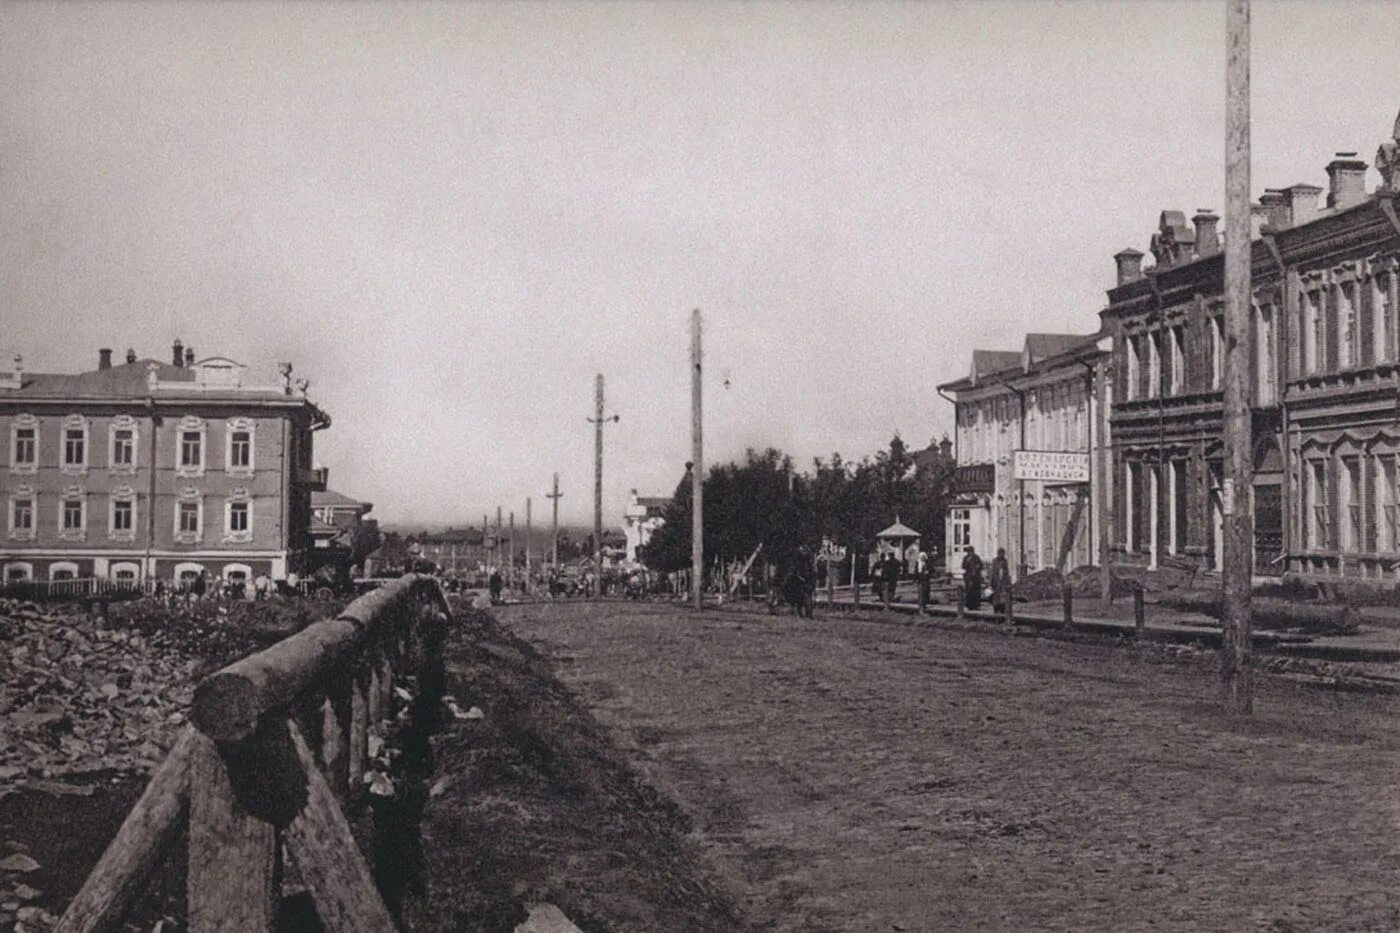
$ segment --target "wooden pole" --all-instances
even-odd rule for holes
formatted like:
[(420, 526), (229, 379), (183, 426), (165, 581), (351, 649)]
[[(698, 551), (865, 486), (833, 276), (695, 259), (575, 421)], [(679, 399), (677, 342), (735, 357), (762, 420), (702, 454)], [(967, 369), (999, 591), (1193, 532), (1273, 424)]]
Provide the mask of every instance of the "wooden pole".
[(1101, 599), (1108, 604), (1112, 602), (1112, 572), (1110, 562), (1111, 551), (1113, 486), (1112, 451), (1107, 441), (1109, 408), (1108, 399), (1108, 366), (1102, 359), (1096, 366), (1094, 379), (1095, 387), (1093, 424), (1096, 435), (1097, 448), (1095, 452), (1098, 475), (1093, 487), (1095, 493), (1098, 516), (1098, 557), (1100, 565), (1100, 587)]
[(602, 481), (603, 459), (604, 384), (604, 376), (600, 373), (595, 376), (595, 476), (594, 499), (594, 569), (600, 592), (602, 579), (602, 548), (601, 544), (602, 526)]
[(1227, 39), (1226, 190), (1225, 277), (1224, 420), (1225, 473), (1222, 493), (1225, 529), (1222, 582), (1224, 602), (1223, 634), (1220, 669), (1221, 701), (1228, 712), (1246, 714), (1252, 713), (1252, 687), (1250, 661), (1252, 546), (1252, 428), (1249, 404), (1251, 281), (1249, 38), (1249, 0), (1228, 0)]
[(527, 496), (526, 505), (525, 557), (525, 578), (527, 591), (529, 589), (532, 569), (532, 499)]
[(551, 544), (551, 565), (557, 569), (559, 561), (558, 554), (558, 501), (562, 495), (559, 490), (558, 473), (553, 473), (553, 488), (551, 493), (546, 496), (552, 501)]
[(694, 609), (701, 609), (703, 604), (702, 590), (704, 577), (703, 557), (703, 480), (704, 472), (703, 449), (702, 388), (702, 341), (700, 312), (698, 308), (692, 311), (691, 327), (692, 409), (692, 588)]
[(272, 933), (276, 911), (274, 886), (278, 848), (277, 832), (272, 824), (248, 813), (234, 792), (225, 764), (212, 740), (199, 733), (193, 737), (187, 895), (190, 933)]
[(1133, 590), (1134, 625), (1135, 634), (1138, 639), (1142, 638), (1145, 632), (1145, 616), (1144, 591), (1143, 586), (1139, 583), (1134, 585)]
[(515, 566), (514, 562), (516, 550), (515, 545), (515, 515), (512, 509), (509, 514), (509, 535), (508, 539), (507, 574), (507, 583), (513, 587), (514, 581)]

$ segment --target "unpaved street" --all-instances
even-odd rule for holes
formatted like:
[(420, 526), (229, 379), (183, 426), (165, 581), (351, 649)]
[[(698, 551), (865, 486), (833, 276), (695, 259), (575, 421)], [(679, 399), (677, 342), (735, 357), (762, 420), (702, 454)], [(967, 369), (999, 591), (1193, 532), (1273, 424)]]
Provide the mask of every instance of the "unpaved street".
[(1213, 712), (1210, 659), (1175, 660), (1129, 648), (1015, 637), (987, 629), (877, 624), (845, 618), (810, 621), (733, 611), (694, 613), (661, 604), (520, 606), (499, 611), (504, 623), (550, 656), (562, 677), (633, 752), (639, 770), (692, 814), (700, 840), (761, 928), (778, 931), (1099, 930), (1392, 930), (1400, 927), (1400, 780), (1395, 699), (1301, 689), (1279, 679), (1262, 679), (1252, 722), (1224, 723)]

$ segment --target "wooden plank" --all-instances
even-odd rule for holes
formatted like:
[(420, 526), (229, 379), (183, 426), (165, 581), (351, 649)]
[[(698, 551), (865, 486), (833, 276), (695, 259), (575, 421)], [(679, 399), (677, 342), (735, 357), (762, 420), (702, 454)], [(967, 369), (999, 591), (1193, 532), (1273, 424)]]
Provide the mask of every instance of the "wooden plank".
[(226, 768), (213, 741), (200, 734), (193, 738), (190, 801), (189, 866), (187, 894), (190, 933), (260, 933), (273, 930), (276, 910), (275, 881), (278, 850), (277, 834), (273, 825), (248, 814), (234, 794)]
[(294, 721), (289, 721), (288, 726), (296, 756), (307, 776), (307, 804), (284, 831), (288, 850), (309, 890), (324, 927), (337, 933), (391, 933), (395, 927), (332, 791), (319, 772), (312, 752)]
[(360, 668), (352, 674), (351, 705), (351, 725), (349, 733), (350, 743), (348, 751), (349, 770), (348, 775), (348, 788), (351, 796), (358, 796), (363, 788), (362, 782), (367, 763), (367, 748), (368, 726), (370, 721), (368, 698), (370, 684), (368, 672)]
[(327, 690), (322, 709), (322, 736), (321, 763), (329, 784), (336, 796), (344, 800), (349, 780), (350, 737), (352, 721), (351, 697), (352, 683), (349, 673), (341, 673), (334, 675)]
[(145, 790), (56, 926), (57, 933), (86, 933), (113, 928), (125, 915), (138, 895), (144, 891), (147, 880), (188, 815), (191, 751), (196, 732), (186, 725), (176, 743), (152, 777)]

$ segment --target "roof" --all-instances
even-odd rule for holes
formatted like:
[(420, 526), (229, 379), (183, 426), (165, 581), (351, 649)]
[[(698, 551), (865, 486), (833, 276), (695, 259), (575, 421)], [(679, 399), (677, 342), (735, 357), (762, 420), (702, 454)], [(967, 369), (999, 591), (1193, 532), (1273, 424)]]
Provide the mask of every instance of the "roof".
[(483, 533), (473, 528), (461, 529), (448, 529), (443, 531), (415, 536), (414, 540), (420, 544), (437, 545), (449, 544), (478, 545), (485, 543)]
[(920, 533), (905, 525), (897, 519), (895, 523), (880, 532), (875, 536), (878, 538), (892, 538), (921, 537)]
[(366, 512), (372, 510), (372, 504), (359, 501), (333, 490), (328, 489), (323, 491), (313, 491), (311, 498), (312, 508), (324, 508), (328, 507), (362, 509)]
[(665, 509), (671, 502), (670, 497), (637, 497), (637, 504), (650, 509)]
[(1025, 347), (1033, 362), (1071, 351), (1086, 343), (1096, 342), (1098, 335), (1086, 335), (1051, 333), (1031, 333), (1026, 336)]
[(1019, 365), (1021, 360), (1021, 354), (1017, 351), (988, 350), (974, 349), (971, 378), (975, 381), (979, 377), (1011, 368)]
[[(292, 394), (279, 386), (246, 386), (220, 378), (231, 369), (239, 366), (223, 358), (210, 358), (186, 367), (148, 358), (74, 374), (22, 372), (20, 388), (10, 387), (9, 380), (14, 371), (0, 373), (0, 399), (144, 399), (154, 395), (158, 398), (197, 398), (201, 400), (229, 398), (288, 402), (294, 404), (309, 404), (303, 392)], [(156, 376), (155, 392), (149, 379), (151, 372)]]
[(980, 381), (996, 375), (1029, 375), (1040, 371), (1039, 364), (1046, 361), (1054, 361), (1051, 367), (1070, 360), (1074, 355), (1090, 349), (1099, 352), (1098, 344), (1105, 334), (1101, 331), (1090, 335), (1039, 333), (1027, 334), (1021, 352), (1005, 351), (973, 350), (973, 371), (966, 377), (939, 385), (938, 389), (958, 391), (975, 388)]

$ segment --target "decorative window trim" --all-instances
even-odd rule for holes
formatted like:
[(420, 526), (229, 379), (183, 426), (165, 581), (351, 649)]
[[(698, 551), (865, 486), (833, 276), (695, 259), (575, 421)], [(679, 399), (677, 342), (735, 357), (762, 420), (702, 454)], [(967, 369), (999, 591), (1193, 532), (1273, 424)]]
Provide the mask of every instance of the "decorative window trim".
[[(208, 457), (207, 424), (204, 420), (195, 416), (186, 416), (178, 423), (175, 433), (175, 472), (178, 477), (198, 477), (204, 475)], [(199, 463), (187, 465), (183, 463), (183, 450), (184, 438), (187, 433), (197, 433), (199, 437)]]
[(243, 573), (244, 584), (251, 584), (254, 579), (254, 575), (250, 566), (246, 564), (236, 562), (225, 564), (220, 575), (226, 580), (231, 580), (234, 573)]
[[(8, 536), (11, 540), (30, 541), (36, 539), (38, 522), (37, 509), (37, 497), (36, 490), (32, 486), (25, 484), (15, 488), (8, 497), (6, 505), (6, 512)], [(16, 512), (15, 508), (19, 501), (27, 501), (29, 505), (30, 526), (26, 529), (17, 528), (15, 522)]]
[[(109, 496), (108, 519), (108, 536), (111, 540), (120, 541), (134, 541), (136, 537), (136, 529), (139, 523), (137, 497), (133, 488), (128, 485), (114, 487)], [(129, 502), (131, 507), (131, 523), (129, 529), (117, 529), (115, 518), (118, 503)]]
[(177, 584), (181, 582), (182, 575), (187, 572), (193, 572), (202, 575), (206, 569), (203, 564), (196, 562), (180, 562), (173, 568), (172, 579)]
[(30, 582), (34, 580), (32, 563), (27, 561), (9, 561), (4, 563), (0, 570), (0, 583), (7, 584), (11, 582), (11, 573), (15, 570), (20, 570), (24, 572), (23, 582)]
[[(11, 422), (9, 442), (9, 469), (13, 474), (32, 475), (37, 473), (40, 456), (42, 434), (39, 419), (33, 415), (25, 413), (15, 416)], [(22, 429), (32, 429), (34, 433), (34, 448), (32, 460), (25, 463), (17, 463), (18, 432)]]
[(119, 574), (125, 571), (131, 572), (133, 578), (133, 582), (139, 581), (142, 575), (141, 571), (141, 567), (139, 563), (128, 561), (115, 562), (110, 565), (108, 575), (109, 579), (115, 581), (119, 580)]
[[(175, 504), (173, 519), (173, 534), (175, 543), (196, 544), (202, 541), (205, 526), (204, 507), (204, 501), (198, 490), (187, 487), (180, 492)], [(180, 522), (182, 506), (191, 502), (196, 506), (197, 530), (192, 532), (182, 531)]]
[(61, 571), (67, 571), (72, 575), (70, 579), (78, 579), (80, 571), (78, 566), (75, 562), (69, 561), (54, 561), (48, 568), (48, 579), (51, 581), (56, 581), (56, 574)]
[[(250, 543), (253, 538), (254, 517), (253, 498), (246, 489), (238, 488), (231, 491), (224, 503), (223, 543)], [(237, 504), (245, 505), (247, 509), (247, 528), (236, 532), (232, 527), (233, 506)]]
[[(58, 537), (65, 541), (85, 541), (87, 536), (88, 519), (87, 495), (85, 490), (78, 486), (69, 486), (62, 491), (58, 498), (57, 507), (57, 517)], [(66, 507), (68, 502), (78, 501), (80, 526), (76, 528), (65, 528)]]
[[(240, 417), (231, 419), (226, 423), (225, 440), (225, 467), (228, 474), (235, 476), (245, 476), (250, 477), (255, 473), (256, 425), (254, 419)], [(245, 431), (248, 435), (248, 464), (241, 466), (235, 466), (233, 462), (233, 434)]]
[[(116, 416), (108, 428), (108, 472), (116, 474), (134, 474), (139, 464), (140, 434), (138, 421), (128, 415), (122, 414)], [(119, 464), (116, 459), (116, 440), (118, 431), (131, 431), (132, 459), (130, 464)]]
[[(60, 432), (59, 456), (60, 472), (65, 475), (86, 475), (91, 458), (91, 448), (90, 425), (88, 419), (79, 414), (70, 414), (63, 419)], [(82, 461), (77, 463), (70, 463), (67, 459), (67, 451), (68, 435), (69, 431), (82, 431)]]

